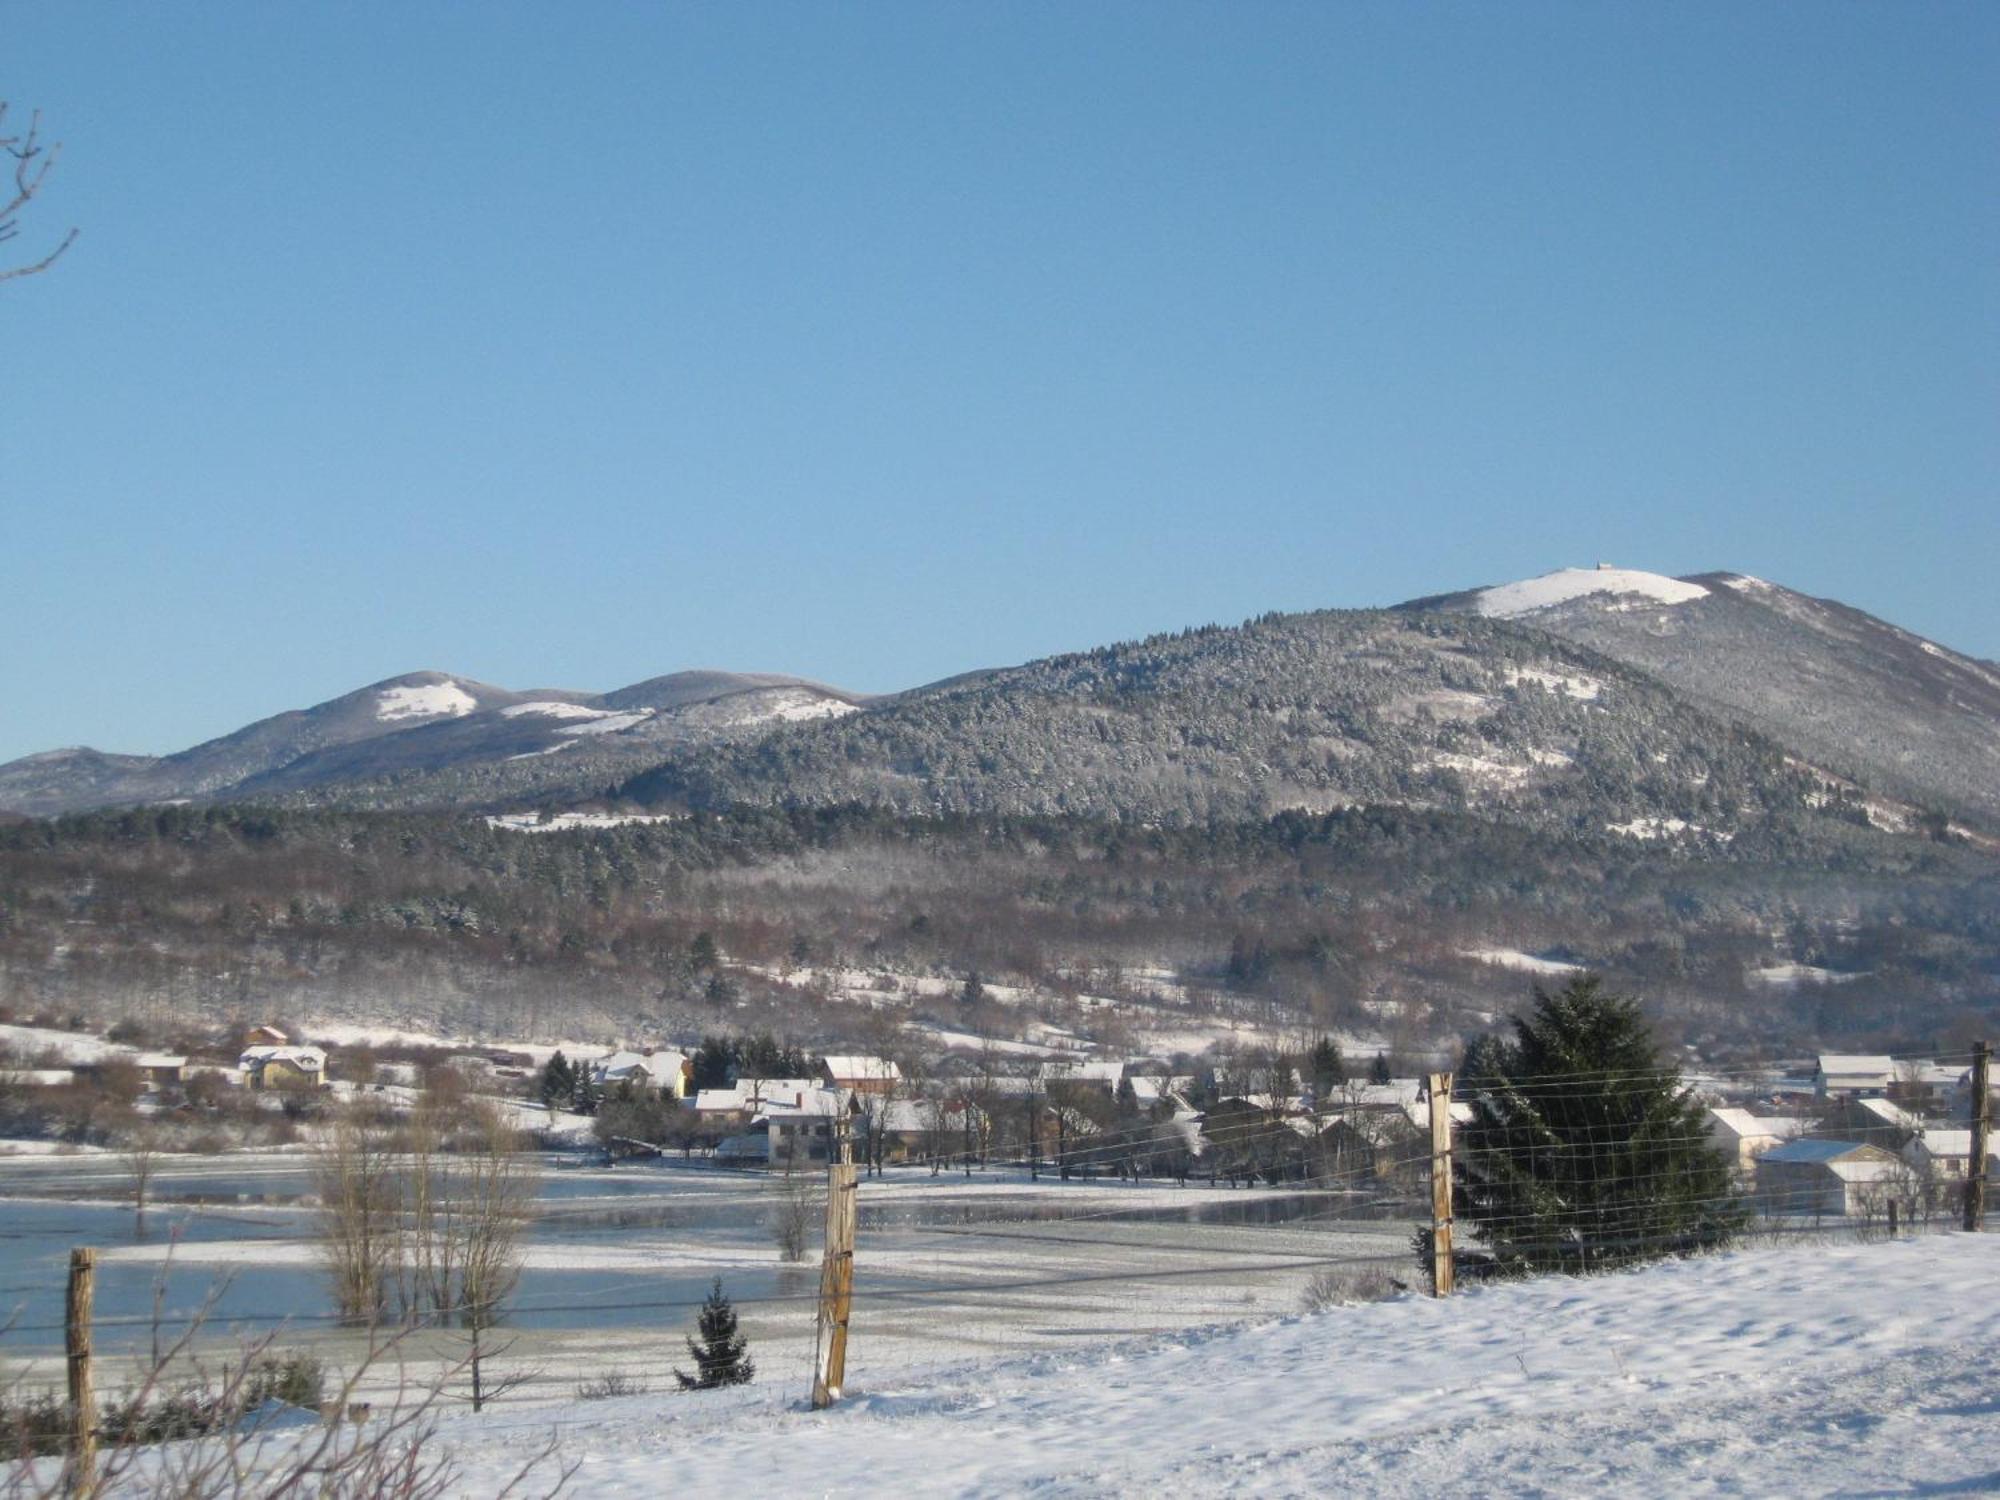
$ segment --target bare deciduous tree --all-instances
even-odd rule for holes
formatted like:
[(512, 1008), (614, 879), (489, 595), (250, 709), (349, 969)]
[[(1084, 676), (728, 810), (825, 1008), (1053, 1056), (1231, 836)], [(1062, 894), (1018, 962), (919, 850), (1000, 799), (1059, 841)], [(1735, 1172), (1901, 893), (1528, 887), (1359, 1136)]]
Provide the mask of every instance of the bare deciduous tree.
[(387, 1126), (371, 1113), (352, 1105), (338, 1112), (313, 1154), (312, 1177), (319, 1200), (320, 1249), (340, 1316), (360, 1322), (373, 1322), (385, 1311), (389, 1289), (400, 1282), (401, 1248), (401, 1210), (398, 1165)]
[(159, 1147), (157, 1132), (150, 1121), (142, 1121), (132, 1132), (121, 1154), (131, 1181), (135, 1213), (142, 1216), (146, 1208), (150, 1179), (154, 1174)]
[[(0, 245), (19, 236), (19, 215), (43, 188), (60, 154), (61, 143), (45, 144), (40, 139), (40, 111), (31, 112), (24, 133), (9, 133), (7, 126), (8, 101), (0, 100), (0, 149), (12, 160), (11, 188), (0, 188), (9, 195), (0, 207)], [(80, 232), (73, 226), (54, 248), (35, 261), (10, 268), (0, 267), (0, 282), (37, 273), (51, 266), (74, 242)]]

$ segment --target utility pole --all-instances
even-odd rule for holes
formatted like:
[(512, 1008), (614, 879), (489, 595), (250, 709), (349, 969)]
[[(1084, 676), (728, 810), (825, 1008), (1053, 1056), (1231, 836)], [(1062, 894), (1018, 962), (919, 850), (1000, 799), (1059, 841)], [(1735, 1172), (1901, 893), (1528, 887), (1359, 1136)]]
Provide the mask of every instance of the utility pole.
[(1971, 1138), (1965, 1187), (1963, 1229), (1968, 1232), (1979, 1232), (1983, 1226), (1987, 1161), (1990, 1150), (1991, 1103), (1989, 1086), (1990, 1043), (1981, 1041), (1974, 1044), (1971, 1074)]
[(1027, 1152), (1030, 1166), (1031, 1180), (1039, 1180), (1039, 1107), (1031, 1081), (1027, 1096)]
[(826, 1409), (841, 1396), (851, 1307), (858, 1187), (850, 1134), (841, 1130), (837, 1162), (829, 1163), (827, 1215), (815, 1355), (815, 1375), (811, 1401), (813, 1409)]
[(68, 1462), (65, 1473), (68, 1494), (79, 1497), (95, 1493), (98, 1416), (92, 1375), (92, 1323), (95, 1253), (90, 1247), (73, 1248), (70, 1260), (65, 1309), (65, 1336), (68, 1391)]
[(1431, 1073), (1428, 1078), (1431, 1137), (1432, 1235), (1432, 1279), (1434, 1296), (1443, 1297), (1451, 1294), (1454, 1286), (1452, 1192), (1452, 1149), (1450, 1108), (1453, 1073)]

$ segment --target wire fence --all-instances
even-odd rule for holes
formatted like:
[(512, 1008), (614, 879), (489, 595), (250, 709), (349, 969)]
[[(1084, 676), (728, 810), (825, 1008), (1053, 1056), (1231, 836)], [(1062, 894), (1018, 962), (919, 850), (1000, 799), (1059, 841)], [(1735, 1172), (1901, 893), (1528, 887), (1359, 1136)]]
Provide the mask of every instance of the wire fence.
[[(1793, 1100), (1732, 1122), (1648, 1069), (1453, 1079), (1449, 1155), (1433, 1151), (1429, 1097), (1390, 1102), (1356, 1089), (1310, 1102), (1282, 1098), (1093, 1127), (1083, 1110), (1045, 1134), (1039, 1121), (1015, 1140), (989, 1130), (967, 1148), (964, 1105), (949, 1129), (910, 1133), (890, 1163), (862, 1178), (848, 1368), (850, 1388), (918, 1389), (969, 1363), (1006, 1355), (1063, 1358), (1116, 1341), (1429, 1290), (1438, 1174), (1450, 1172), (1449, 1219), (1461, 1278), (1550, 1270), (1585, 1271), (1742, 1244), (1801, 1246), (1957, 1226), (1968, 1180), (1992, 1168), (1949, 1149), (1971, 1125), (1978, 1092), (1889, 1110), (1854, 1099)], [(675, 1370), (695, 1368), (684, 1341), (714, 1280), (736, 1306), (761, 1381), (809, 1386), (820, 1300), (817, 1231), (824, 1218), (823, 1166), (756, 1173), (671, 1161), (611, 1173), (647, 1188), (616, 1198), (586, 1173), (568, 1195), (538, 1203), (523, 1283), (479, 1330), (498, 1400), (525, 1405), (676, 1388)], [(375, 1338), (323, 1304), (278, 1308), (196, 1290), (216, 1246), (189, 1244), (150, 1308), (98, 1315), (99, 1348), (140, 1364), (159, 1327), (203, 1322), (216, 1341), (257, 1335), (320, 1350), (334, 1364)], [(295, 1228), (231, 1243), (232, 1256), (293, 1266), (296, 1287), (318, 1287), (321, 1236), (305, 1211), (236, 1216), (243, 1229)], [(457, 1306), (400, 1317), (398, 1381), (411, 1363), (461, 1369), (468, 1308)], [(60, 1318), (21, 1314), (0, 1333), (22, 1379), (47, 1370)], [(803, 1260), (787, 1264), (772, 1229), (805, 1196), (814, 1233)], [(1707, 1086), (1748, 1096), (1772, 1082), (1763, 1070), (1704, 1075)], [(15, 1277), (0, 1298), (45, 1291), (30, 1277)], [(438, 1393), (447, 1402), (472, 1399), (455, 1376)], [(133, 1259), (124, 1274), (152, 1276), (157, 1266)]]

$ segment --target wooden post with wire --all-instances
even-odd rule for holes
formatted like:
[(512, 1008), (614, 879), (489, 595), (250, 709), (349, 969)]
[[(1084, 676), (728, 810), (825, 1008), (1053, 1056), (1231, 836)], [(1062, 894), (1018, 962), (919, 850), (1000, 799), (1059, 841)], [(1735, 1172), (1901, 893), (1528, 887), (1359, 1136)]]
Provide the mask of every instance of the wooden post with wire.
[(1449, 1296), (1453, 1290), (1452, 1146), (1450, 1105), (1454, 1074), (1446, 1072), (1428, 1075), (1429, 1110), (1431, 1133), (1432, 1240), (1432, 1291), (1436, 1297)]
[(95, 1254), (92, 1248), (81, 1247), (71, 1250), (65, 1308), (65, 1336), (68, 1395), (68, 1459), (65, 1475), (67, 1493), (87, 1496), (95, 1491), (98, 1416), (92, 1374), (92, 1328)]
[(1987, 1162), (1991, 1146), (1990, 1130), (1991, 1102), (1989, 1078), (1991, 1049), (1989, 1043), (1981, 1041), (1974, 1044), (1970, 1078), (1971, 1090), (1970, 1113), (1971, 1137), (1965, 1184), (1963, 1227), (1966, 1232), (1979, 1232), (1983, 1227)]
[(829, 1163), (827, 1215), (815, 1355), (815, 1372), (811, 1403), (813, 1409), (825, 1409), (838, 1399), (842, 1391), (853, 1282), (853, 1261), (857, 1212), (857, 1177), (849, 1135), (842, 1130), (837, 1161)]

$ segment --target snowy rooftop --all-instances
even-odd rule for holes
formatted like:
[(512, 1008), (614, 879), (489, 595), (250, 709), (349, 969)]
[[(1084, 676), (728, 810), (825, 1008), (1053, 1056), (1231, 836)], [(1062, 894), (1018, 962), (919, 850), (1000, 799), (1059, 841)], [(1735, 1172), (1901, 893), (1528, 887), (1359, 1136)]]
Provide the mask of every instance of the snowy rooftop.
[(899, 1065), (893, 1061), (877, 1057), (853, 1055), (825, 1056), (823, 1062), (828, 1075), (836, 1080), (895, 1081), (902, 1077)]
[(1788, 1142), (1765, 1153), (1759, 1160), (1764, 1163), (1834, 1164), (1849, 1161), (1866, 1161), (1879, 1160), (1894, 1163), (1895, 1157), (1878, 1147), (1861, 1143), (1813, 1138)]

